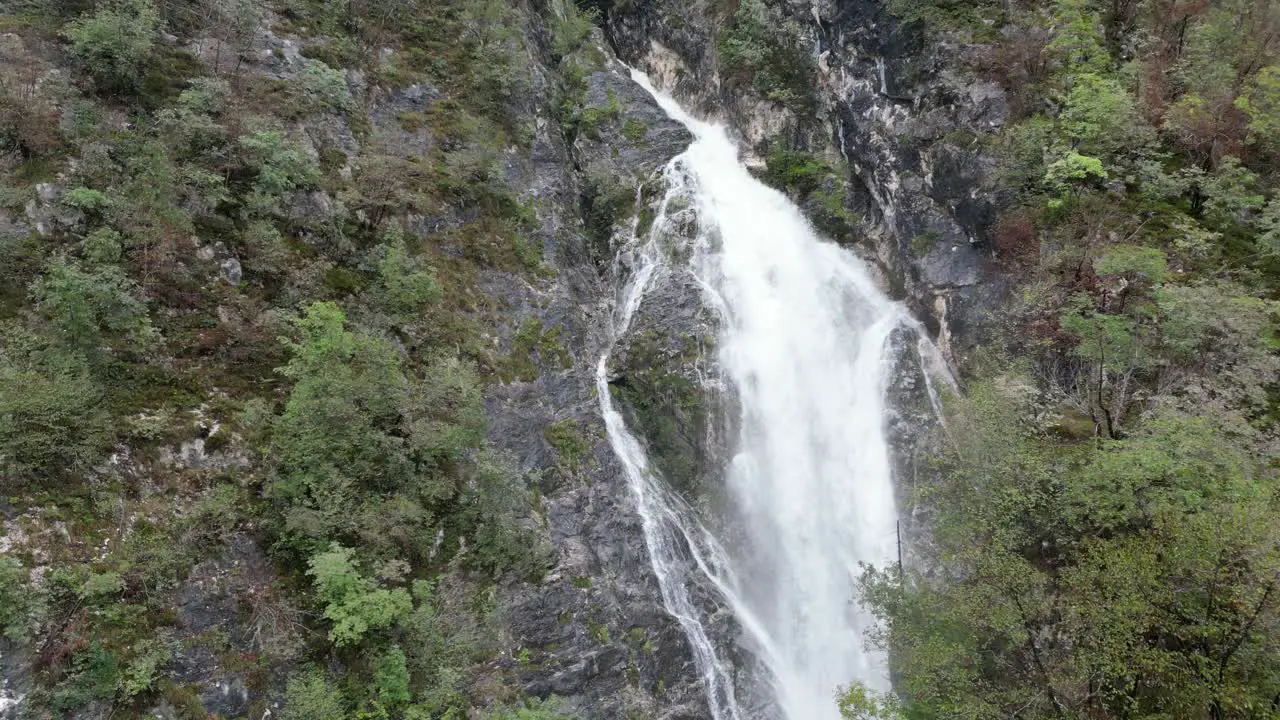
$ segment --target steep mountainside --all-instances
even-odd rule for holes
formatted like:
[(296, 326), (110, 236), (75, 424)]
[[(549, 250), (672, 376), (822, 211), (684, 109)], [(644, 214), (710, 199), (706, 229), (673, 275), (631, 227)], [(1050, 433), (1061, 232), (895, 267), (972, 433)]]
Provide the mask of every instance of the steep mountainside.
[[(863, 599), (882, 619), (897, 695), (850, 690), (841, 707), (848, 717), (1273, 717), (1280, 699), (1280, 557), (1275, 530), (1280, 260), (1280, 10), (1269, 0), (1180, 2), (807, 0), (8, 0), (0, 21), (0, 718), (710, 718), (687, 637), (665, 608), (627, 482), (605, 434), (595, 376), (618, 296), (634, 269), (617, 250), (652, 226), (664, 166), (692, 140), (629, 75), (640, 68), (690, 110), (731, 127), (753, 172), (792, 198), (825, 236), (856, 251), (921, 324), (894, 332), (888, 427), (902, 518), (903, 566), (867, 572)], [(676, 275), (650, 291), (610, 358), (610, 393), (668, 483), (693, 508), (714, 507), (735, 433), (735, 398), (714, 365), (715, 318), (694, 281)], [(768, 694), (743, 670), (740, 693), (765, 714)], [(731, 641), (739, 631), (726, 610), (712, 628)], [(948, 394), (946, 362), (962, 382)]]

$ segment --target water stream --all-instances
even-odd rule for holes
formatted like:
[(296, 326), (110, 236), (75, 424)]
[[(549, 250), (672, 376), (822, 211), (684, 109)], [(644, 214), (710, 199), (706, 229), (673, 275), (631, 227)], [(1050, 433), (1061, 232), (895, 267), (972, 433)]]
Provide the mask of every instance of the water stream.
[[(880, 292), (856, 256), (819, 236), (785, 196), (756, 180), (739, 161), (737, 149), (722, 127), (692, 118), (670, 98), (654, 90), (644, 75), (633, 73), (671, 117), (684, 124), (696, 138), (664, 171), (668, 189), (650, 231), (619, 253), (619, 273), (629, 277), (615, 303), (614, 338), (624, 335), (647, 290), (669, 272), (690, 272), (702, 286), (709, 306), (720, 312), (717, 363), (740, 399), (739, 435), (724, 480), (734, 543), (722, 542), (650, 466), (643, 448), (613, 404), (608, 385), (608, 351), (599, 360), (597, 380), (601, 407), (612, 446), (624, 465), (642, 520), (645, 538), (666, 608), (686, 632), (714, 720), (755, 720), (735, 695), (735, 673), (726, 648), (718, 646), (698, 594), (706, 587), (733, 611), (745, 648), (760, 660), (780, 715), (788, 720), (837, 720), (835, 693), (853, 679), (878, 690), (889, 686), (884, 656), (864, 644), (870, 620), (855, 601), (855, 581), (863, 564), (888, 565), (896, 556), (896, 509), (883, 421), (889, 334), (911, 319)], [(696, 212), (698, 230), (687, 267), (671, 268), (660, 246), (671, 213)]]

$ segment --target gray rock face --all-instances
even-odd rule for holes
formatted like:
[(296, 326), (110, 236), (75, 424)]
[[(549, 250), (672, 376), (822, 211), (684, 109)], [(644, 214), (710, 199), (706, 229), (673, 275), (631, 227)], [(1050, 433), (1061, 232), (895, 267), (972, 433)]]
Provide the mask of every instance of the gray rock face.
[(259, 547), (247, 534), (237, 534), (227, 540), (225, 549), (219, 556), (196, 565), (178, 590), (176, 606), (177, 648), (170, 671), (172, 681), (195, 696), (206, 712), (227, 718), (245, 717), (250, 709), (247, 670), (224, 667), (224, 659), (253, 656), (264, 651), (262, 628), (252, 608), (260, 606), (261, 595), (272, 593), (275, 570)]
[(977, 149), (976, 138), (1002, 128), (1007, 110), (1000, 87), (956, 71), (976, 49), (947, 42), (927, 42), (920, 26), (899, 24), (880, 0), (825, 1), (801, 0), (781, 4), (782, 14), (800, 29), (804, 46), (816, 48), (818, 74), (814, 87), (818, 105), (812, 117), (799, 117), (779, 105), (761, 100), (752, 90), (723, 83), (715, 50), (721, 10), (711, 4), (686, 0), (655, 0), (611, 6), (604, 16), (608, 36), (623, 60), (646, 69), (689, 107), (727, 122), (745, 142), (745, 152), (759, 155), (761, 142), (773, 136), (821, 155), (843, 158), (850, 167), (855, 209), (868, 221), (875, 249), (871, 260), (883, 266), (890, 293), (906, 300), (935, 336), (956, 346), (943, 349), (960, 358), (981, 337), (982, 314), (970, 314), (957, 289), (991, 298), (1000, 284), (986, 282), (987, 235), (995, 219), (995, 207), (985, 182), (994, 164)]
[(221, 276), (223, 280), (232, 285), (236, 285), (241, 282), (243, 274), (240, 262), (237, 258), (232, 257), (224, 260), (220, 263)]
[[(535, 238), (556, 271), (555, 279), (533, 284), (496, 271), (483, 279), (484, 289), (509, 309), (509, 333), (498, 340), (510, 345), (516, 329), (533, 323), (565, 346), (562, 358), (534, 352), (535, 376), (492, 386), (487, 398), (491, 440), (513, 453), (525, 469), (540, 472), (546, 532), (555, 551), (554, 564), (539, 586), (517, 585), (505, 590), (512, 657), (499, 661), (503, 669), (517, 676), (529, 695), (564, 695), (584, 718), (646, 717), (685, 720), (705, 717), (706, 707), (683, 632), (665, 612), (627, 480), (606, 439), (595, 391), (595, 366), (609, 339), (610, 305), (626, 271), (612, 260), (638, 210), (633, 202), (643, 184), (652, 183), (668, 160), (687, 146), (689, 134), (665, 115), (615, 61), (587, 76), (586, 107), (605, 111), (567, 146), (556, 123), (540, 115), (529, 155), (510, 157), (506, 173), (511, 186), (539, 200), (540, 229)], [(552, 427), (572, 434), (586, 449), (581, 458), (567, 459), (552, 442)]]

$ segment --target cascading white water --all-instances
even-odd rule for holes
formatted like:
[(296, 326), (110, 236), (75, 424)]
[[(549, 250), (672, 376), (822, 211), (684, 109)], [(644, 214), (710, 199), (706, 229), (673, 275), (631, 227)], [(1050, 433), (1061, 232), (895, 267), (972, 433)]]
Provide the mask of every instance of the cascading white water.
[(630, 265), (631, 278), (618, 301), (614, 337), (624, 333), (648, 286), (669, 269), (657, 248), (673, 197), (682, 197), (697, 215), (699, 231), (689, 268), (721, 315), (718, 362), (737, 392), (742, 413), (734, 457), (725, 472), (736, 546), (726, 549), (691, 510), (650, 468), (643, 449), (613, 406), (607, 382), (609, 353), (600, 358), (597, 388), (611, 443), (627, 472), (644, 525), (645, 537), (666, 607), (687, 633), (715, 720), (749, 720), (735, 698), (731, 669), (710, 635), (691, 592), (707, 582), (729, 604), (749, 640), (747, 644), (768, 669), (778, 707), (787, 720), (829, 720), (839, 718), (834, 698), (839, 687), (855, 680), (878, 690), (888, 686), (884, 657), (864, 645), (869, 619), (855, 601), (855, 582), (862, 564), (887, 565), (895, 556), (896, 511), (883, 420), (888, 334), (910, 318), (878, 290), (855, 255), (819, 237), (790, 200), (749, 175), (723, 128), (688, 116), (672, 99), (654, 91), (643, 74), (632, 73), (668, 113), (692, 131), (696, 140), (665, 169), (669, 190), (648, 238), (638, 238), (619, 258)]

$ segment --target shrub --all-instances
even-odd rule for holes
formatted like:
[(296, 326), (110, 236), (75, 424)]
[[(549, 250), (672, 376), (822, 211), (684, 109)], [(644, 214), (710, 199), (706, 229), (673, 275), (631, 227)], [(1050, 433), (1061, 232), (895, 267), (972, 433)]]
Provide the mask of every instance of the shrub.
[(178, 106), (190, 112), (210, 116), (221, 113), (229, 97), (230, 87), (227, 81), (217, 78), (202, 77), (191, 80), (189, 87), (178, 96)]
[(734, 16), (733, 24), (719, 39), (720, 56), (729, 82), (741, 85), (749, 85), (766, 98), (790, 108), (804, 119), (811, 114), (815, 104), (813, 75), (816, 71), (812, 58), (802, 43), (797, 25), (792, 21), (779, 21), (762, 0), (742, 0)]
[(1110, 276), (1123, 276), (1134, 279), (1140, 279), (1150, 284), (1157, 284), (1164, 281), (1167, 270), (1167, 257), (1164, 252), (1154, 248), (1131, 245), (1118, 245), (1108, 249), (1095, 263), (1095, 269), (1099, 275)]
[(302, 67), (297, 77), (289, 86), (303, 113), (344, 112), (351, 108), (353, 101), (344, 74), (319, 60), (304, 58)]
[(17, 560), (9, 557), (0, 557), (0, 635), (15, 643), (24, 643), (38, 622), (43, 613), (43, 599), (40, 593), (27, 583), (27, 572)]
[(285, 704), (281, 714), (282, 720), (345, 720), (346, 716), (345, 704), (341, 692), (330, 683), (321, 670), (313, 668), (296, 674), (288, 683), (285, 695)]
[(35, 283), (32, 292), (37, 311), (59, 332), (61, 341), (92, 360), (100, 355), (102, 346), (112, 341), (123, 340), (138, 348), (145, 348), (153, 343), (157, 335), (150, 322), (145, 305), (136, 297), (137, 287), (117, 265), (105, 265), (86, 271), (77, 262), (59, 254), (47, 266), (45, 276)]
[(400, 707), (411, 700), (410, 685), (410, 677), (406, 664), (406, 656), (398, 646), (394, 646), (378, 660), (374, 670), (374, 685), (379, 702), (386, 707)]
[(328, 550), (311, 557), (307, 573), (313, 578), (313, 585), (318, 596), (325, 605), (324, 617), (333, 623), (328, 637), (338, 647), (359, 643), (370, 632), (387, 629), (408, 617), (412, 609), (412, 602), (407, 590), (378, 588), (372, 580), (361, 575), (351, 550), (333, 542)]
[(510, 571), (525, 577), (536, 575), (546, 565), (547, 551), (533, 529), (525, 524), (531, 509), (531, 495), (513, 457), (489, 450), (478, 454), (469, 473), (463, 494), (463, 509), (459, 516), (472, 537), (467, 560), (470, 565), (498, 574)]
[(126, 91), (135, 89), (152, 55), (155, 38), (159, 25), (159, 15), (150, 0), (120, 0), (81, 17), (67, 25), (62, 34), (71, 42), (70, 51), (83, 70), (95, 79), (103, 89), (110, 91)]
[(62, 476), (83, 471), (99, 459), (109, 446), (113, 436), (111, 419), (103, 407), (103, 393), (91, 376), (87, 365), (79, 356), (48, 348), (32, 353), (24, 353), (13, 348), (0, 349), (0, 468), (19, 477)]
[(97, 190), (81, 187), (70, 190), (63, 198), (62, 202), (70, 207), (89, 213), (100, 212), (108, 207), (109, 201), (106, 195)]
[(274, 201), (295, 190), (312, 187), (320, 180), (320, 170), (316, 160), (296, 142), (289, 139), (279, 130), (262, 130), (240, 137), (239, 144), (245, 155), (246, 163), (257, 175), (252, 189), (264, 200)]
[(120, 233), (110, 228), (99, 228), (86, 236), (83, 242), (83, 253), (85, 258), (92, 263), (103, 265), (108, 265), (116, 263), (122, 258), (122, 237)]
[(399, 316), (410, 318), (426, 304), (440, 299), (441, 291), (431, 268), (423, 269), (407, 254), (402, 233), (396, 225), (384, 239), (384, 244), (377, 249), (379, 256), (377, 266), (383, 302), (389, 311)]

